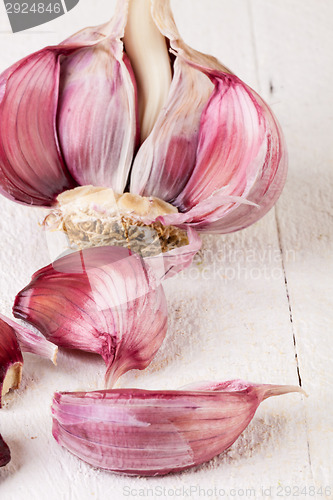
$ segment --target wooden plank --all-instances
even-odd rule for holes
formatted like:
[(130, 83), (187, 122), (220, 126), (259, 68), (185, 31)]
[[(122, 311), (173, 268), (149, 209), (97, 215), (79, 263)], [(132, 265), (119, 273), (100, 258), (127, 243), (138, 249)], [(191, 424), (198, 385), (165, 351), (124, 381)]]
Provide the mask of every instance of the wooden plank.
[[(333, 4), (329, 2), (297, 1), (281, 0), (277, 2), (254, 0), (255, 30), (261, 81), (269, 101), (274, 103), (286, 132), (290, 156), (290, 172), (285, 191), (278, 205), (277, 214), (290, 304), (290, 308), (301, 380), (310, 397), (306, 402), (306, 413), (309, 453), (314, 484), (319, 492), (320, 487), (332, 486), (333, 449), (332, 444), (333, 419), (332, 412), (332, 392), (333, 372), (331, 359), (333, 351), (331, 335), (333, 324), (332, 302), (333, 292), (333, 214), (332, 199), (333, 177), (333, 148), (332, 143), (333, 121), (332, 59), (333, 39), (331, 25), (333, 14)], [(274, 89), (269, 95), (268, 90), (270, 86)]]

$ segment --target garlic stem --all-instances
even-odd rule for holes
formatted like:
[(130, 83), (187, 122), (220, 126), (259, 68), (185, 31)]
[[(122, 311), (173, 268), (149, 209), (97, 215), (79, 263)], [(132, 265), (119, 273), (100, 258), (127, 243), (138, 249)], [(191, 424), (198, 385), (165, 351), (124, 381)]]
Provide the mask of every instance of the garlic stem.
[(172, 76), (170, 61), (166, 41), (163, 35), (161, 34), (152, 18), (150, 0), (129, 0), (129, 4), (127, 24), (125, 28), (124, 41), (125, 49), (131, 63), (136, 79), (138, 91), (138, 100), (139, 116), (141, 131), (141, 142), (145, 140), (151, 131), (157, 119), (157, 117), (165, 103), (169, 92)]

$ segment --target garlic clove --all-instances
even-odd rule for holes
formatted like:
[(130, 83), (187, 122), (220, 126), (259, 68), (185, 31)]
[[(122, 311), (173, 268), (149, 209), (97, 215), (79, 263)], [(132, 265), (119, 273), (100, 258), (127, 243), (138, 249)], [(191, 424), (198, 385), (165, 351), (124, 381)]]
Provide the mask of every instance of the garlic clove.
[(9, 68), (0, 75), (0, 134), (1, 138), (0, 151), (0, 179), (1, 193), (13, 200), (32, 205), (49, 206), (53, 204), (57, 195), (65, 190), (75, 186), (75, 182), (71, 177), (65, 165), (60, 149), (56, 126), (59, 91), (60, 65), (60, 59), (80, 49), (93, 46), (104, 40), (105, 36), (96, 27), (84, 30), (57, 46), (47, 47), (26, 57)]
[(0, 315), (0, 319), (9, 325), (14, 331), (20, 347), (23, 352), (29, 352), (40, 356), (49, 359), (56, 365), (56, 359), (57, 355), (58, 347), (47, 340), (42, 336), (40, 336), (28, 329), (1, 314)]
[[(171, 86), (175, 85), (186, 95), (202, 94), (203, 103), (196, 113), (192, 111), (193, 122), (188, 121), (188, 130), (181, 120), (174, 126), (180, 141), (191, 136), (191, 144), (194, 148), (192, 164), (190, 158), (186, 166), (181, 163), (183, 159), (176, 156), (177, 150), (173, 144), (173, 126), (162, 126), (165, 117), (163, 108), (150, 136), (137, 153), (131, 177), (131, 192), (143, 194), (150, 192), (172, 202), (183, 214), (164, 217), (165, 224), (190, 224), (199, 231), (218, 232), (230, 232), (246, 227), (263, 216), (276, 202), (285, 183), (287, 167), (287, 155), (283, 135), (274, 115), (266, 103), (251, 89), (214, 58), (190, 48), (181, 38), (174, 21), (169, 0), (152, 0), (152, 16), (161, 33), (169, 40), (172, 52), (175, 57), (175, 72)], [(195, 88), (184, 80), (182, 86), (177, 80), (177, 64), (181, 63), (182, 67), (191, 68)], [(178, 112), (170, 97), (168, 113), (173, 109), (176, 117)], [(168, 148), (168, 155), (176, 154), (171, 162), (166, 161), (166, 144)], [(175, 177), (178, 182), (178, 194), (176, 184), (172, 189), (172, 181)], [(179, 177), (175, 174), (179, 165)], [(209, 211), (213, 204), (215, 210)]]
[(131, 369), (143, 369), (148, 366), (164, 339), (167, 328), (167, 306), (163, 289), (150, 267), (142, 258), (121, 247), (96, 247), (67, 255), (35, 273), (30, 284), (17, 295), (13, 310), (15, 317), (23, 319), (37, 328), (49, 340), (58, 346), (98, 353), (107, 364), (106, 381), (111, 387), (121, 375)]
[(2, 467), (6, 465), (10, 462), (11, 458), (11, 456), (10, 451), (8, 446), (5, 442), (0, 433), (0, 467)]
[(174, 64), (174, 74), (167, 103), (158, 117), (150, 135), (141, 146), (134, 160), (131, 176), (130, 192), (145, 196), (154, 195), (171, 203), (182, 191), (190, 178), (196, 159), (196, 153), (198, 141), (198, 134), (201, 115), (208, 99), (213, 90), (213, 85), (207, 76), (190, 66), (178, 57)]
[[(51, 206), (58, 194), (76, 185), (67, 167), (81, 178), (82, 173), (77, 173), (78, 169), (87, 169), (87, 177), (94, 175), (105, 182), (111, 182), (124, 189), (133, 153), (134, 143), (139, 134), (136, 113), (136, 94), (134, 77), (128, 60), (122, 53), (122, 44), (120, 40), (127, 15), (126, 3), (118, 2), (116, 13), (112, 20), (104, 25), (85, 29), (56, 46), (48, 47), (28, 56), (12, 66), (0, 75), (0, 133), (2, 140), (0, 146), (0, 192), (12, 200), (32, 205)], [(110, 153), (117, 165), (117, 169), (109, 169)], [(77, 108), (74, 118), (70, 108), (74, 100)], [(71, 165), (65, 165), (62, 148)], [(94, 113), (89, 94), (94, 94)], [(103, 130), (104, 126), (113, 128), (108, 132)], [(95, 141), (91, 152), (93, 130)], [(98, 83), (94, 75), (94, 71), (99, 74)], [(73, 135), (68, 145), (68, 133)], [(113, 103), (111, 112), (108, 96)], [(117, 73), (111, 77), (107, 70)], [(107, 93), (107, 87), (111, 87), (112, 92)], [(120, 145), (121, 134), (124, 140)], [(111, 143), (113, 150), (109, 151)]]
[(2, 406), (3, 397), (12, 389), (17, 389), (20, 384), (22, 375), (23, 359), (19, 345), (15, 335), (14, 329), (1, 319), (0, 320), (0, 409)]
[[(285, 183), (287, 168), (287, 156), (283, 136), (280, 128), (269, 108), (255, 93), (235, 76), (218, 74), (210, 77), (216, 82), (216, 89), (207, 105), (201, 119), (196, 165), (186, 186), (175, 202), (181, 211), (187, 212), (215, 195), (219, 189), (223, 189), (223, 196), (237, 196), (256, 205), (240, 203), (222, 205), (213, 213), (202, 211), (200, 219), (204, 219), (204, 224), (199, 223), (197, 229), (217, 230), (221, 232), (228, 232), (243, 228), (262, 217), (276, 202)], [(219, 123), (218, 127), (213, 125)]]
[(62, 160), (55, 128), (59, 73), (58, 51), (45, 49), (23, 59), (4, 72), (0, 77), (0, 178), (1, 192), (13, 200), (29, 204), (47, 206), (52, 204), (57, 194), (73, 185)]
[(215, 78), (215, 89), (202, 114), (199, 131), (196, 164), (189, 180), (181, 194), (175, 202), (184, 211), (188, 211), (201, 201), (206, 199), (217, 190), (226, 186), (225, 194), (246, 197), (257, 178), (258, 170), (265, 160), (267, 152), (267, 138), (272, 132), (266, 129), (265, 120), (251, 94), (242, 83), (234, 76), (221, 74), (220, 78)]
[(127, 6), (127, 20), (124, 32), (124, 42), (126, 53), (131, 61), (137, 85), (138, 93), (138, 98), (139, 118), (141, 131), (140, 138), (142, 143), (146, 139), (151, 132), (158, 115), (163, 108), (167, 99), (170, 87), (172, 76), (172, 72), (166, 40), (153, 21), (151, 15), (151, 2), (148, 0), (121, 0), (121, 2)]
[[(138, 139), (138, 126), (136, 112), (136, 84), (128, 57), (124, 53), (121, 39), (126, 21), (126, 3), (119, 3), (115, 17), (109, 23), (94, 29), (105, 37), (92, 46), (77, 51), (62, 60), (61, 65), (59, 98), (58, 103), (58, 131), (61, 148), (70, 173), (80, 185), (93, 184), (97, 186), (109, 186), (120, 193), (125, 189), (136, 143)], [(88, 36), (86, 32), (70, 38), (66, 43), (72, 43), (74, 39), (79, 41)], [(94, 33), (89, 34), (92, 38)]]
[(124, 474), (152, 476), (181, 471), (208, 461), (231, 446), (251, 421), (260, 403), (268, 397), (293, 392), (303, 392), (299, 386), (285, 386), (255, 385), (241, 381), (230, 381), (222, 383), (203, 383), (204, 390), (154, 391), (131, 389), (70, 393), (55, 393), (52, 408), (53, 420), (53, 435), (59, 444), (65, 447), (72, 453), (93, 466)]

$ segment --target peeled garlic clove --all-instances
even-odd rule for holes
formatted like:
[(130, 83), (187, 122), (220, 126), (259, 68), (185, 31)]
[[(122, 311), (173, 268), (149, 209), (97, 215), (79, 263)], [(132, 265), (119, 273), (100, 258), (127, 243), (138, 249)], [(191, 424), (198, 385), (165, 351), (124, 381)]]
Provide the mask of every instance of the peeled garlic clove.
[(0, 467), (2, 467), (6, 465), (10, 462), (11, 458), (11, 456), (10, 451), (8, 446), (5, 442), (0, 433)]
[(126, 20), (126, 4), (121, 2), (112, 21), (96, 30), (106, 36), (96, 45), (78, 50), (61, 61), (60, 86), (58, 105), (58, 131), (61, 148), (70, 173), (80, 185), (93, 184), (97, 186), (109, 186), (121, 193), (125, 188), (133, 156), (135, 143), (138, 138), (136, 110), (136, 86), (129, 60), (124, 52), (121, 37), (123, 37)]
[(17, 389), (20, 384), (22, 375), (23, 359), (19, 345), (15, 335), (14, 329), (1, 319), (0, 320), (0, 409), (2, 406), (2, 401), (4, 396), (8, 393), (10, 389)]
[(69, 393), (55, 393), (52, 409), (53, 419), (53, 435), (59, 444), (65, 447), (72, 453), (93, 466), (124, 474), (152, 476), (181, 471), (208, 461), (231, 446), (251, 421), (260, 403), (268, 397), (292, 392), (304, 392), (297, 386), (255, 385), (241, 381), (229, 381), (222, 383), (204, 383), (204, 390), (152, 391), (130, 389)]
[(120, 247), (96, 247), (67, 255), (35, 273), (30, 284), (17, 295), (13, 310), (15, 317), (23, 319), (33, 325), (49, 340), (59, 346), (93, 352), (101, 355), (107, 366), (106, 377), (107, 382), (111, 387), (121, 375), (131, 369), (144, 369), (150, 363), (163, 341), (167, 330), (167, 306), (163, 289), (149, 265), (137, 255), (132, 255), (127, 249)]
[(150, 133), (160, 111), (163, 107), (167, 99), (172, 77), (172, 71), (168, 53), (168, 49), (166, 41), (151, 18), (151, 2), (146, 0), (120, 0), (127, 12), (127, 18), (124, 33), (124, 42), (126, 53), (130, 59), (137, 84), (138, 96), (138, 106), (140, 126), (140, 137), (143, 143)]
[(49, 359), (55, 364), (57, 355), (58, 347), (47, 340), (44, 337), (40, 336), (28, 329), (1, 314), (0, 315), (0, 319), (9, 325), (14, 331), (20, 347), (23, 352), (27, 352), (35, 354)]

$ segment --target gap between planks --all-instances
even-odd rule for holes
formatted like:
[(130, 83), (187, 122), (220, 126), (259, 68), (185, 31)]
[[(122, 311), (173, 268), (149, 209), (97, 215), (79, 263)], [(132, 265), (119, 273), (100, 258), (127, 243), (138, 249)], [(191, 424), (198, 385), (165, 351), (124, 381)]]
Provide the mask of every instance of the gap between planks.
[[(296, 365), (297, 376), (299, 385), (302, 388), (302, 380), (300, 370), (299, 356), (297, 350), (297, 342), (292, 306), (290, 297), (288, 281), (286, 268), (285, 255), (283, 248), (282, 236), (277, 206), (273, 208), (274, 211), (278, 242), (281, 259), (281, 265), (283, 273), (285, 291), (289, 312), (289, 314)], [(252, 47), (254, 60), (255, 72), (257, 83), (258, 93), (261, 94), (261, 86), (259, 65), (257, 45), (255, 33), (255, 28), (254, 17), (251, 0), (247, 0), (247, 8), (249, 17), (251, 38)], [(309, 466), (312, 479), (314, 479), (310, 449), (309, 436), (309, 429), (306, 408), (304, 404), (304, 418), (307, 440), (307, 450)], [(272, 86), (272, 82), (270, 82), (270, 93)]]
[[(279, 246), (281, 258), (281, 264), (283, 272), (286, 295), (289, 311), (289, 315), (291, 326), (295, 356), (297, 374), (300, 388), (302, 385), (302, 381), (300, 372), (300, 368), (299, 359), (297, 351), (297, 344), (295, 327), (293, 317), (293, 313), (289, 290), (286, 268), (285, 258), (285, 254), (283, 250), (282, 236), (278, 214), (277, 206), (275, 206), (274, 209), (277, 232)], [(306, 409), (304, 404), (304, 419), (307, 441), (307, 449), (310, 471), (312, 479), (314, 479), (310, 449), (309, 436), (309, 429)]]

